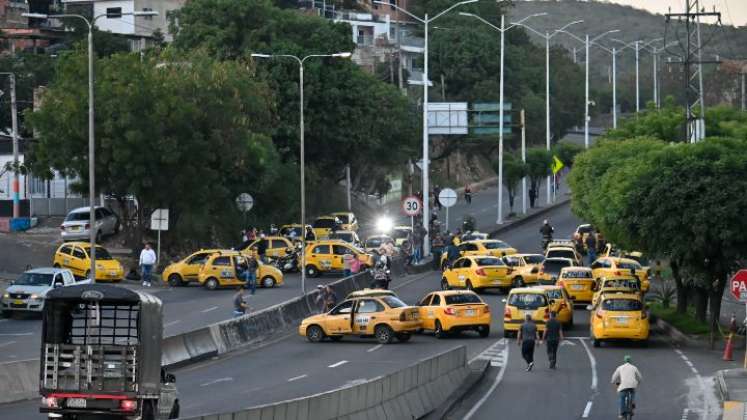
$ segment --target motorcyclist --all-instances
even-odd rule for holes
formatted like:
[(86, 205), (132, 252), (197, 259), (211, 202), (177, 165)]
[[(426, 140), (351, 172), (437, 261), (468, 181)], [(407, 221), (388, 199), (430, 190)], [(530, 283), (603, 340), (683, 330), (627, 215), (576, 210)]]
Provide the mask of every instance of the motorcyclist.
[(379, 260), (374, 267), (373, 272), (373, 286), (376, 288), (388, 289), (390, 280), (389, 276), (389, 272), (387, 268), (387, 256), (381, 256)]
[(554, 229), (547, 219), (545, 219), (542, 226), (539, 231), (541, 233), (543, 240), (543, 248), (546, 248), (547, 244), (552, 241), (553, 237)]
[(634, 402), (635, 391), (642, 380), (642, 376), (639, 371), (631, 362), (631, 356), (625, 354), (624, 359), (624, 363), (616, 369), (612, 376), (611, 382), (616, 388), (619, 398), (619, 413), (620, 419), (624, 418), (626, 407), (625, 401), (628, 394), (630, 396), (631, 406), (633, 408), (635, 407)]

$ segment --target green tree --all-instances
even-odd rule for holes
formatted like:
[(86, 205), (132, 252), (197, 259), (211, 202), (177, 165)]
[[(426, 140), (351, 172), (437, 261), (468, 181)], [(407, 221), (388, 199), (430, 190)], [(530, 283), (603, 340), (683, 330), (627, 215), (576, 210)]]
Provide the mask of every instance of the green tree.
[(564, 165), (568, 167), (572, 167), (574, 163), (576, 155), (580, 153), (584, 150), (583, 147), (574, 143), (562, 142), (556, 144), (552, 149), (552, 153), (559, 158)]
[(539, 189), (541, 181), (551, 173), (552, 158), (552, 154), (544, 148), (529, 148), (526, 152), (526, 174), (530, 180), (530, 191), (534, 191), (535, 194), (539, 194)]
[[(257, 79), (247, 64), (239, 62), (216, 62), (204, 55), (176, 56), (166, 55), (145, 61), (132, 53), (98, 60), (96, 64), (96, 191), (124, 199), (133, 195), (137, 200), (138, 209), (130, 240), (139, 240), (150, 212), (156, 208), (169, 208), (174, 230), (169, 232), (169, 238), (195, 238), (195, 245), (228, 238), (234, 225), (228, 221), (240, 219), (233, 203), (237, 193), (247, 191), (261, 198), (273, 185), (281, 164), (267, 129), (272, 123), (272, 95), (265, 83)], [(61, 58), (58, 74), (46, 93), (41, 108), (28, 116), (38, 135), (33, 148), (34, 167), (40, 172), (52, 167), (78, 177), (77, 188), (87, 192), (87, 90), (84, 81), (87, 73), (85, 54), (74, 54)], [(257, 212), (269, 212), (269, 206), (261, 206)], [(158, 62), (175, 64), (156, 67)]]
[[(514, 214), (513, 210), (518, 184), (527, 174), (527, 165), (518, 157), (512, 153), (505, 153), (503, 161), (503, 182), (508, 192), (510, 209), (509, 215)], [(493, 168), (496, 173), (498, 173), (498, 160), (493, 163)]]

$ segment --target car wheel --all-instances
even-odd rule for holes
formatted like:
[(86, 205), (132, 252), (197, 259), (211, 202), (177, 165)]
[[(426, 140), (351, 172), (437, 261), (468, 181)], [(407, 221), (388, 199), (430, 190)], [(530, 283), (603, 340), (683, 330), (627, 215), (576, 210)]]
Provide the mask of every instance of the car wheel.
[(406, 342), (410, 340), (411, 336), (411, 334), (407, 333), (400, 333), (396, 335), (396, 338), (401, 342)]
[(512, 286), (515, 288), (520, 288), (525, 286), (523, 278), (519, 276), (514, 279), (513, 282)]
[(61, 268), (60, 264), (56, 263), (54, 263), (53, 266), (55, 268)]
[(307, 265), (306, 268), (306, 273), (308, 277), (316, 277), (319, 275), (319, 271), (318, 270), (315, 266), (311, 265)]
[(435, 325), (434, 334), (436, 338), (441, 339), (445, 338), (446, 337), (446, 333), (443, 329), (442, 325), (439, 320), (436, 320)]
[(205, 287), (209, 290), (215, 290), (219, 287), (219, 283), (217, 279), (213, 277), (207, 279), (205, 283)]
[(307, 328), (306, 335), (308, 341), (315, 343), (321, 342), (325, 338), (325, 334), (322, 328), (317, 325), (312, 325)]
[(336, 342), (342, 341), (343, 337), (342, 335), (337, 335), (335, 336), (331, 336), (329, 337), (331, 341)]
[(482, 325), (484, 326), (479, 326), (477, 330), (479, 334), (480, 337), (485, 338), (489, 336), (490, 332), (490, 326), (488, 325)]
[(168, 278), (168, 284), (172, 287), (174, 287), (183, 286), (184, 284), (179, 274), (173, 273), (175, 274), (171, 274)]
[(394, 338), (394, 333), (392, 329), (387, 325), (378, 325), (375, 329), (375, 336), (377, 340), (380, 344), (388, 344), (392, 342)]
[(270, 288), (274, 287), (276, 283), (274, 278), (273, 277), (268, 275), (268, 276), (263, 277), (261, 281), (262, 287), (266, 288)]
[(441, 282), (441, 289), (444, 290), (450, 290), (450, 288), (447, 280), (444, 277)]

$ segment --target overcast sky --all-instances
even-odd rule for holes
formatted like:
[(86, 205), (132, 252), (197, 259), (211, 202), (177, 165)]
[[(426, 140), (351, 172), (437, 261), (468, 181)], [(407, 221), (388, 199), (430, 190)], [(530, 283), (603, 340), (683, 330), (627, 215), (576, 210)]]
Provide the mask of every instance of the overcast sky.
[[(747, 0), (701, 0), (701, 8), (705, 7), (707, 11), (712, 11), (714, 5), (717, 11), (722, 12), (722, 22), (726, 25), (744, 26), (747, 25)], [(646, 9), (656, 13), (667, 13), (670, 6), (673, 13), (680, 13), (684, 12), (686, 0), (607, 0), (612, 2)]]

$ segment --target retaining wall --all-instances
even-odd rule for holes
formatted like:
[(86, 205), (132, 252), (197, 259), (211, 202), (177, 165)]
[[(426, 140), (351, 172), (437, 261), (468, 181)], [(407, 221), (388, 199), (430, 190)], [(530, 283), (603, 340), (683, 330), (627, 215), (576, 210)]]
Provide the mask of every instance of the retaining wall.
[(39, 395), (39, 388), (38, 384), (39, 378), (39, 359), (21, 361), (4, 363), (0, 363), (0, 403), (4, 403), (33, 398)]
[(466, 346), (461, 346), (451, 350), (420, 361), (408, 367), (390, 374), (376, 378), (361, 384), (353, 385), (314, 395), (250, 408), (235, 412), (215, 414), (189, 418), (186, 420), (235, 420), (258, 419), (289, 420), (339, 420), (367, 419), (408, 420), (421, 418), (434, 410), (460, 386), (469, 374), (466, 357)]

